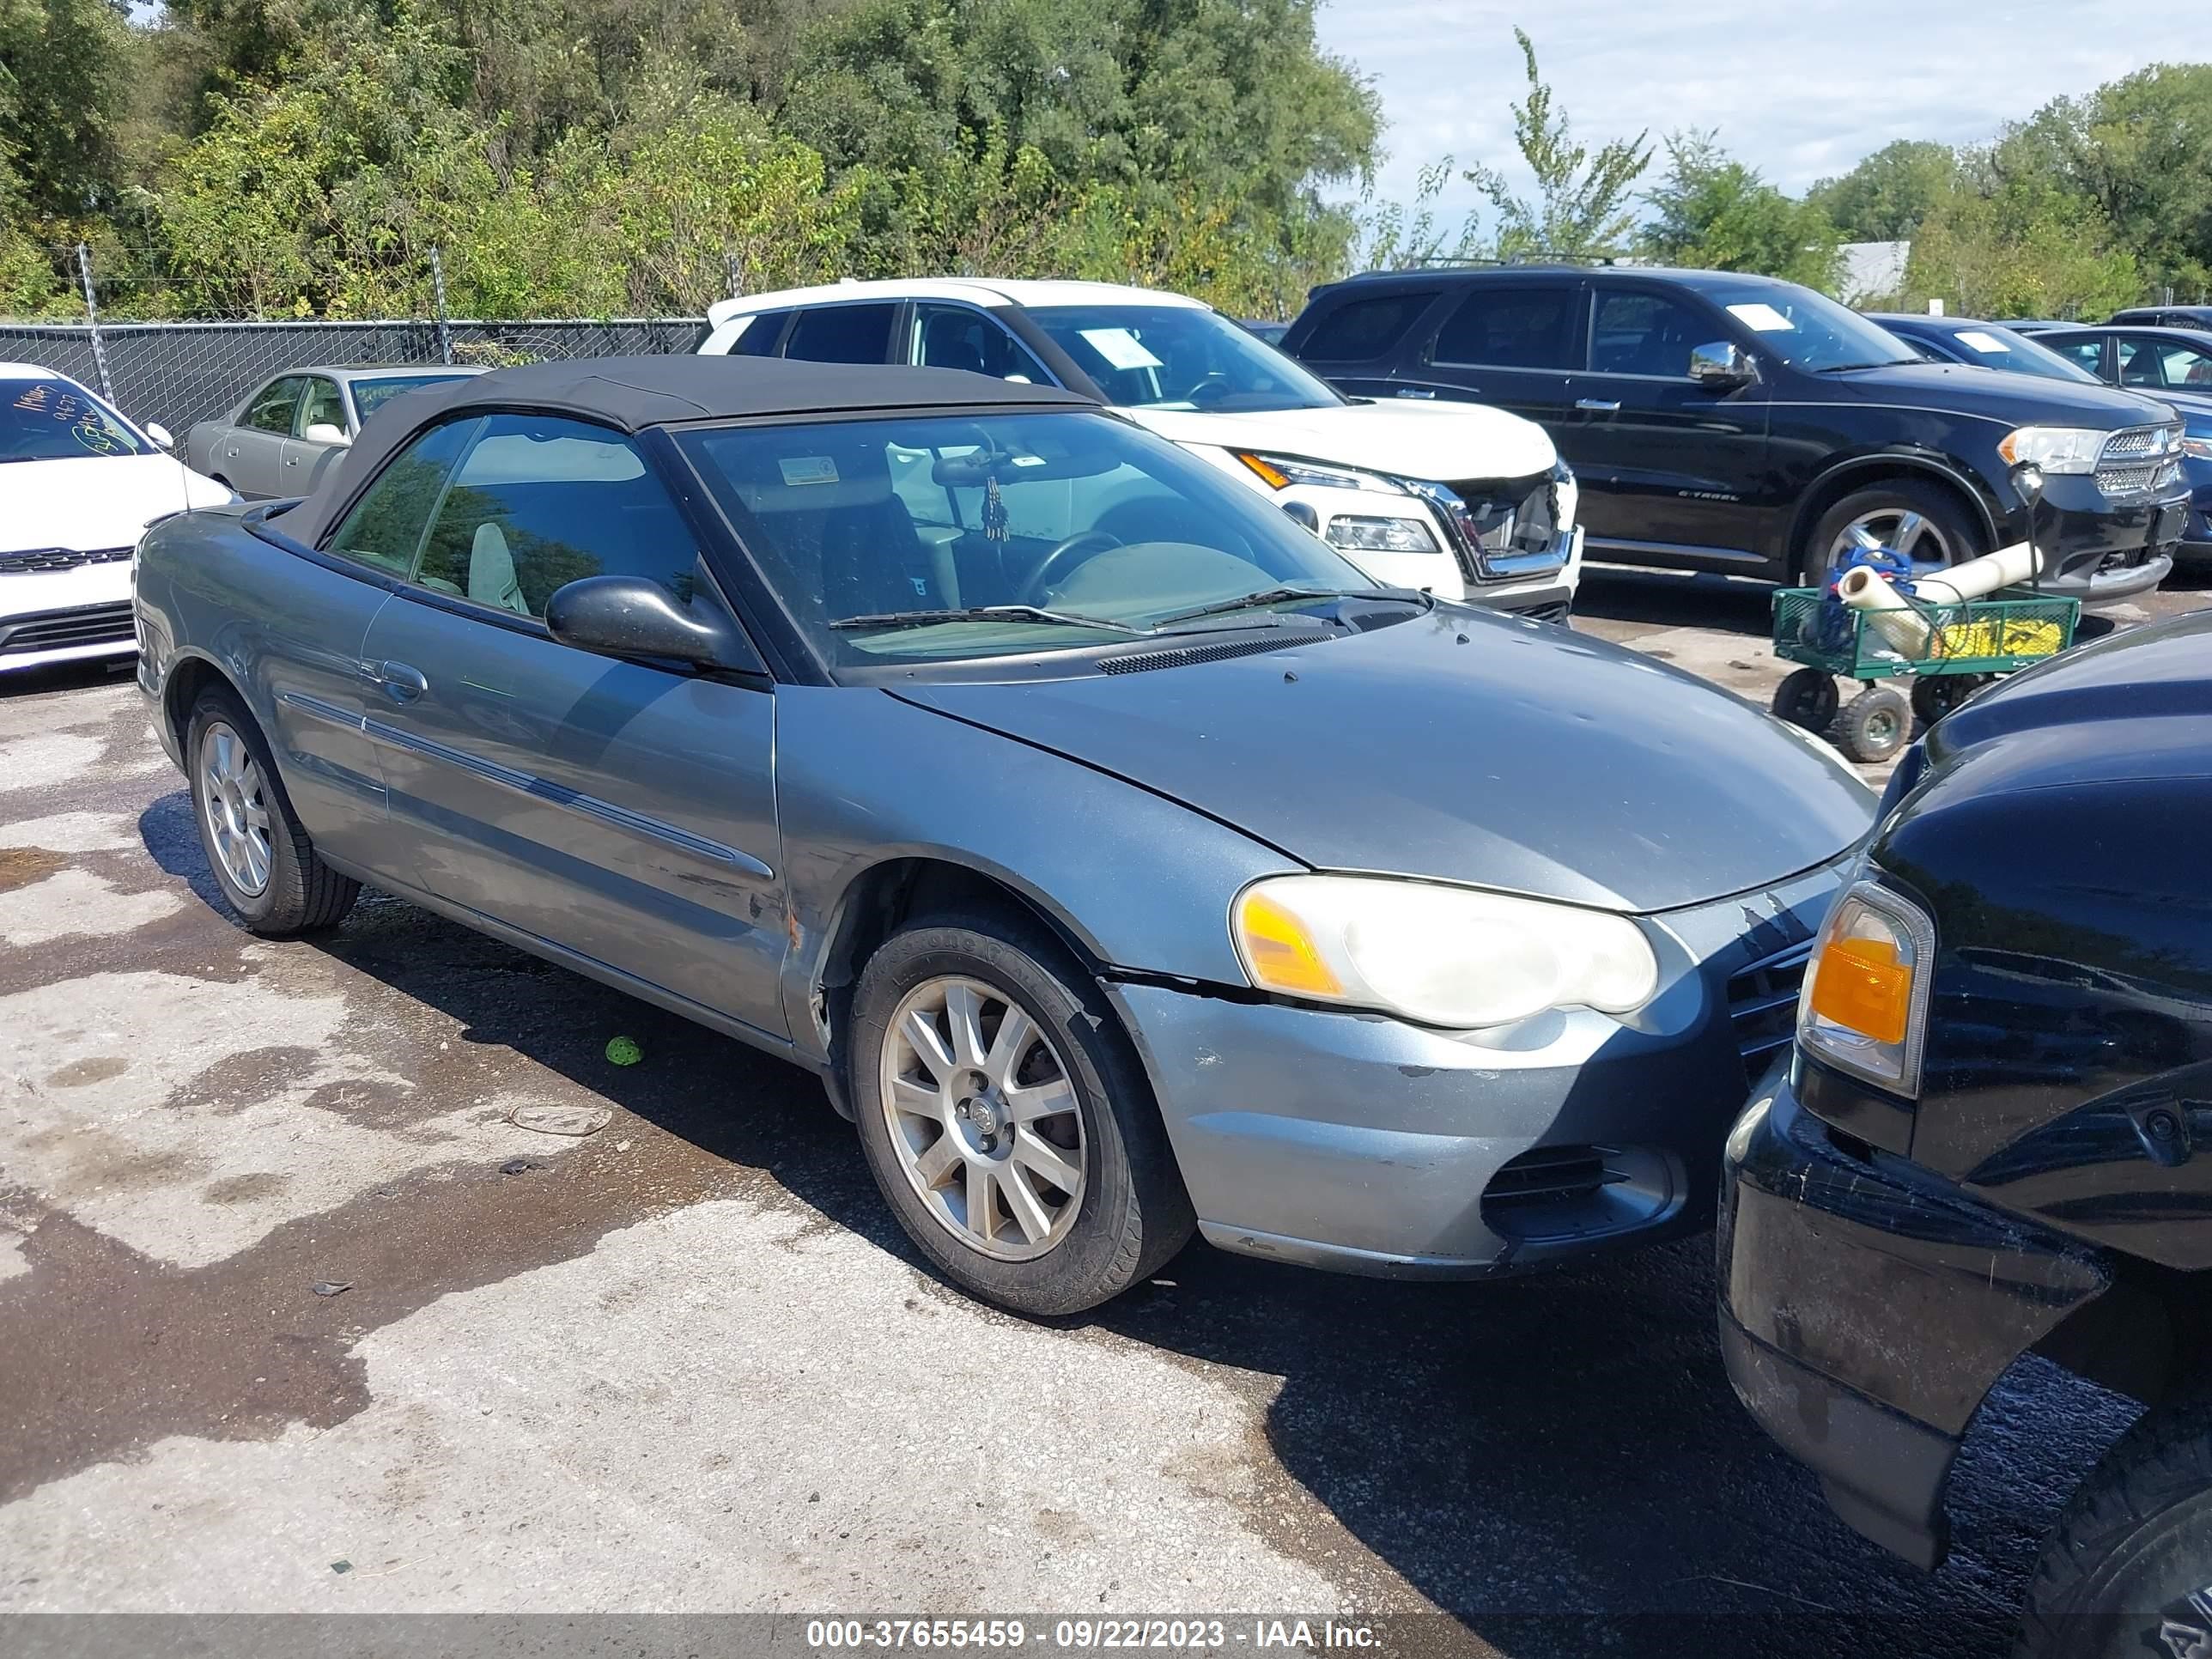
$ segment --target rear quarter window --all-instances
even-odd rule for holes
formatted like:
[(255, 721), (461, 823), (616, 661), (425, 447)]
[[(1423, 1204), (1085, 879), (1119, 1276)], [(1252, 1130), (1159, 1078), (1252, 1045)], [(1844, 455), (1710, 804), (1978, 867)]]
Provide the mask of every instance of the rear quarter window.
[(1296, 356), (1318, 361), (1367, 362), (1395, 350), (1413, 325), (1435, 301), (1438, 289), (1402, 290), (1348, 300), (1324, 313), (1295, 349)]

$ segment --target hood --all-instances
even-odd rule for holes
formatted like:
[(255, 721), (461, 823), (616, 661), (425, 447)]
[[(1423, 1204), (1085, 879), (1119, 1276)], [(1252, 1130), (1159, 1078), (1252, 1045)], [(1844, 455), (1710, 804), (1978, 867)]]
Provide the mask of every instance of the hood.
[(1913, 362), (1814, 377), (1838, 399), (1911, 406), (1979, 415), (2012, 425), (2039, 424), (2110, 429), (2170, 422), (2172, 410), (2162, 399), (2110, 387), (2018, 374), (1993, 374), (1978, 365)]
[(900, 697), (1089, 764), (1176, 800), (1314, 867), (1427, 877), (1607, 908), (1647, 912), (1689, 905), (1770, 884), (1832, 859), (1866, 833), (1874, 797), (1833, 754), (1736, 698), (1662, 663), (1557, 627), (1443, 605), (1425, 617), (1373, 632), (1199, 665), (1048, 682), (915, 684), (898, 688)]
[(1176, 443), (1280, 453), (1396, 476), (1437, 482), (1518, 478), (1547, 472), (1558, 459), (1551, 439), (1540, 426), (1521, 416), (1478, 404), (1395, 400), (1271, 411), (1220, 413), (1127, 407), (1119, 411)]
[(137, 544), (149, 520), (191, 507), (216, 505), (234, 499), (226, 487), (190, 471), (171, 455), (157, 452), (146, 454), (17, 462), (0, 466), (0, 550), (57, 546), (87, 551)]
[(1926, 763), (1934, 780), (1914, 797), (1911, 811), (1924, 813), (1966, 795), (2138, 780), (2212, 775), (2212, 612), (2200, 611), (2082, 645), (1984, 692), (1947, 717), (1927, 738)]

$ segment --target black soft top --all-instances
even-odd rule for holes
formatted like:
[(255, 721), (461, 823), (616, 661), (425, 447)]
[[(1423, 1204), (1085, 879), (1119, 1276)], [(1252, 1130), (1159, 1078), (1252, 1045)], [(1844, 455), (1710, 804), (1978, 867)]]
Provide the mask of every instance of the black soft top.
[(738, 417), (997, 405), (1097, 407), (1095, 400), (1060, 388), (1008, 381), (964, 371), (887, 365), (822, 364), (765, 358), (670, 355), (557, 361), (494, 371), (409, 392), (383, 406), (316, 493), (282, 516), (285, 534), (314, 546), (364, 483), (422, 428), (458, 416), (514, 410), (579, 416), (631, 433), (659, 425)]

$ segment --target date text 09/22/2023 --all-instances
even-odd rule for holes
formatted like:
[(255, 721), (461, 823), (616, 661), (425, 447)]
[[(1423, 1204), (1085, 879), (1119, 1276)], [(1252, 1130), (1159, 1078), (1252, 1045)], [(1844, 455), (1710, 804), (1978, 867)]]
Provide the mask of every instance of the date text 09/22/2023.
[(846, 1618), (808, 1620), (805, 1644), (820, 1654), (871, 1650), (1012, 1649), (1032, 1647), (1046, 1652), (1143, 1650), (1164, 1651), (1236, 1649), (1281, 1651), (1375, 1650), (1383, 1644), (1372, 1626), (1328, 1618), (1200, 1618), (1093, 1617), (1025, 1620), (1018, 1617), (985, 1619), (906, 1618)]

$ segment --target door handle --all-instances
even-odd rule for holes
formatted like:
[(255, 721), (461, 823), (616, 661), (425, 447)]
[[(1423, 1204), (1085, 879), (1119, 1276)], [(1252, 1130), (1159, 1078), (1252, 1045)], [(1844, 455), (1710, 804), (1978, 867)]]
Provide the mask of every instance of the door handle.
[(422, 696), (428, 688), (428, 678), (413, 666), (400, 662), (386, 660), (381, 662), (364, 661), (360, 665), (362, 678), (383, 690), (392, 702), (403, 703), (411, 702)]
[(1433, 399), (1437, 393), (1431, 389), (1425, 389), (1408, 387), (1401, 387), (1396, 390), (1395, 395), (1401, 398), (1413, 398)]
[(1616, 412), (1620, 409), (1620, 403), (1617, 400), (1605, 400), (1592, 398), (1579, 398), (1575, 406), (1577, 410), (1594, 412)]
[(288, 467), (295, 467), (300, 464), (297, 456), (288, 456), (284, 459), (283, 465)]

